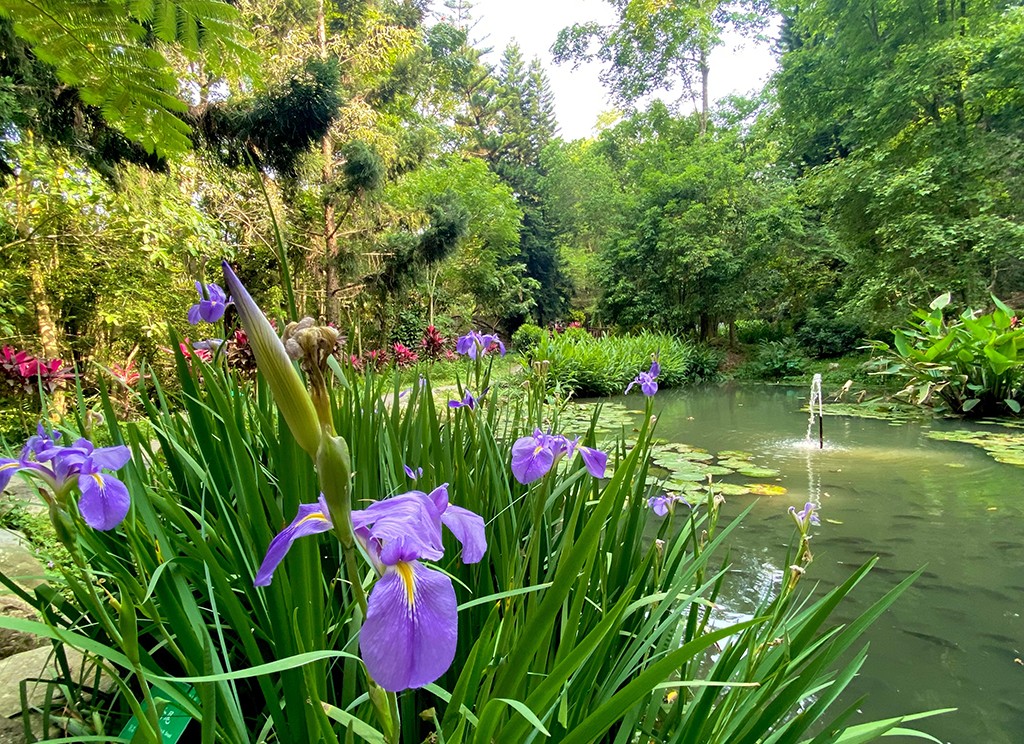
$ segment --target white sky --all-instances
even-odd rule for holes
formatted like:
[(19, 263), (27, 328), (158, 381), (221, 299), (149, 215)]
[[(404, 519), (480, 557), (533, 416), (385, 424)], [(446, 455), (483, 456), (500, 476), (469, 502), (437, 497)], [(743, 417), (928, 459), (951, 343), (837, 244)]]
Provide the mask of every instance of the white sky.
[[(601, 67), (596, 64), (581, 66), (574, 71), (570, 65), (555, 65), (551, 60), (550, 50), (560, 29), (578, 22), (596, 21), (607, 24), (614, 18), (611, 6), (601, 0), (474, 0), (472, 17), (476, 24), (471, 31), (470, 40), (475, 46), (492, 46), (493, 52), (486, 60), (496, 64), (504, 47), (513, 39), (518, 42), (527, 61), (538, 56), (546, 67), (554, 95), (561, 136), (568, 140), (591, 136), (599, 114), (612, 108), (598, 78)], [(735, 93), (748, 93), (761, 87), (775, 68), (775, 60), (766, 44), (736, 38), (734, 43), (727, 43), (712, 53), (709, 85), (712, 99)]]

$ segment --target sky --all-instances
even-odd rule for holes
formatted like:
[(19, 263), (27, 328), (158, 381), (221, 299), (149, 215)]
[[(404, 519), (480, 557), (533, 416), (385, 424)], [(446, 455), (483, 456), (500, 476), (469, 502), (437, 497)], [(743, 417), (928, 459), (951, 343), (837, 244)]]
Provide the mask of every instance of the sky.
[[(474, 0), (472, 15), (475, 25), (470, 32), (470, 41), (479, 47), (489, 46), (494, 49), (486, 61), (497, 64), (502, 50), (513, 38), (520, 45), (525, 59), (539, 57), (546, 68), (554, 95), (561, 136), (568, 140), (592, 136), (599, 115), (613, 108), (599, 80), (600, 64), (585, 65), (573, 70), (571, 65), (555, 65), (551, 60), (550, 50), (560, 29), (578, 22), (595, 21), (607, 24), (613, 20), (613, 8), (602, 0)], [(735, 38), (713, 52), (710, 59), (709, 87), (712, 99), (735, 93), (748, 93), (761, 87), (775, 68), (776, 62), (767, 44)]]

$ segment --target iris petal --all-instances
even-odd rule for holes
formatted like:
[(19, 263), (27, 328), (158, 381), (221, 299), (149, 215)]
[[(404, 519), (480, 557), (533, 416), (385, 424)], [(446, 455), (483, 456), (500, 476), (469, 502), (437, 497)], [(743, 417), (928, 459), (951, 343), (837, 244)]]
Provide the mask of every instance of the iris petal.
[(443, 546), (440, 525), (440, 513), (431, 497), (419, 490), (410, 492), (370, 504), (366, 509), (353, 511), (351, 516), (354, 529), (358, 531), (367, 529), (373, 544), (380, 546), (379, 560), (388, 566), (398, 562), (419, 559), (437, 560), (443, 556)]
[(475, 563), (481, 560), (487, 548), (484, 519), (473, 512), (454, 505), (448, 505), (441, 516), (442, 523), (452, 532), (462, 545), (461, 559), (465, 563)]
[(545, 475), (552, 468), (554, 461), (554, 454), (550, 449), (542, 445), (534, 445), (529, 448), (521, 448), (518, 452), (514, 446), (511, 467), (513, 474), (521, 484), (527, 484), (537, 480)]
[(452, 581), (445, 575), (415, 562), (402, 562), (390, 568), (374, 586), (369, 597), (366, 619), (360, 631), (360, 652), (370, 676), (386, 690), (396, 692), (407, 689), (421, 687), (434, 681), (446, 671), (454, 659), (457, 639), (457, 603)]
[(599, 450), (583, 446), (578, 446), (578, 450), (590, 475), (596, 478), (604, 478), (607, 466), (607, 454)]
[(327, 506), (322, 497), (314, 504), (300, 504), (295, 519), (271, 541), (266, 554), (254, 580), (254, 586), (266, 586), (270, 584), (276, 569), (297, 539), (331, 530), (333, 525), (329, 518)]
[(112, 475), (96, 473), (79, 475), (78, 484), (81, 494), (78, 504), (79, 511), (87, 524), (97, 530), (111, 530), (118, 526), (124, 519), (130, 509), (130, 497), (126, 486)]
[(22, 468), (21, 461), (4, 458), (0, 458), (0, 493), (4, 490), (15, 473)]

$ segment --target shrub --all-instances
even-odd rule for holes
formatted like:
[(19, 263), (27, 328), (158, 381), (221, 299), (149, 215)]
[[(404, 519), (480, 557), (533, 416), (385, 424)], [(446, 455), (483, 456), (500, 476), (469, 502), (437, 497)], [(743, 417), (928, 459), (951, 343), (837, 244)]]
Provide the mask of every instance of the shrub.
[(638, 372), (648, 369), (653, 358), (656, 354), (662, 369), (658, 381), (660, 387), (667, 388), (714, 379), (721, 358), (718, 352), (665, 334), (642, 333), (634, 336), (612, 336), (595, 338), (585, 331), (573, 329), (553, 336), (538, 347), (535, 358), (549, 362), (548, 379), (549, 385), (574, 392), (578, 396), (600, 396), (621, 394)]
[(513, 334), (511, 338), (511, 344), (514, 349), (523, 353), (527, 353), (538, 347), (547, 336), (547, 331), (534, 324), (522, 324)]
[(753, 359), (747, 366), (746, 374), (757, 379), (777, 380), (782, 378), (800, 375), (804, 372), (807, 361), (795, 339), (790, 338), (782, 341), (766, 341), (759, 344)]
[(802, 347), (815, 358), (835, 358), (852, 352), (862, 344), (866, 332), (862, 324), (840, 316), (828, 316), (813, 310), (796, 329), (796, 338)]
[(783, 330), (778, 326), (761, 319), (736, 321), (736, 328), (737, 340), (744, 344), (754, 344), (766, 341), (780, 341), (784, 336)]
[(878, 340), (870, 344), (882, 356), (872, 364), (875, 373), (903, 378), (907, 384), (900, 394), (918, 405), (929, 405), (958, 414), (981, 416), (1021, 412), (1024, 399), (1024, 327), (1010, 308), (993, 296), (994, 310), (984, 314), (969, 308), (951, 320), (946, 320), (945, 311), (952, 298), (947, 292), (931, 302), (928, 310), (916, 309), (913, 314), (914, 320), (893, 331), (893, 346)]

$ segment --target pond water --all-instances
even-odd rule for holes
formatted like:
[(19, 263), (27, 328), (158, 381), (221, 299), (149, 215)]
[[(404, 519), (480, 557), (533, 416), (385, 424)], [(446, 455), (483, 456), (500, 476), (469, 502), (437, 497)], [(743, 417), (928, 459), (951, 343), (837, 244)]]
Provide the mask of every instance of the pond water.
[[(813, 531), (813, 561), (804, 582), (831, 589), (874, 555), (881, 559), (836, 617), (849, 620), (918, 567), (925, 566), (925, 573), (865, 635), (870, 647), (867, 663), (851, 686), (847, 701), (866, 694), (862, 721), (936, 708), (957, 707), (958, 711), (916, 724), (946, 743), (1021, 744), (1024, 740), (1024, 590), (1024, 468), (994, 461), (981, 449), (967, 444), (929, 439), (928, 431), (974, 428), (961, 422), (927, 421), (894, 426), (883, 420), (825, 416), (825, 450), (805, 447), (807, 390), (765, 386), (733, 385), (683, 391), (663, 391), (655, 398), (659, 437), (712, 451), (741, 450), (751, 453), (756, 464), (778, 469), (778, 477), (763, 479), (787, 488), (785, 496), (761, 497), (733, 539), (731, 583), (720, 603), (737, 616), (749, 613), (781, 580), (786, 548), (795, 531), (786, 509), (820, 499), (822, 525)], [(723, 516), (737, 515), (756, 496), (728, 496)], [(643, 409), (643, 396), (612, 399), (632, 409)]]

